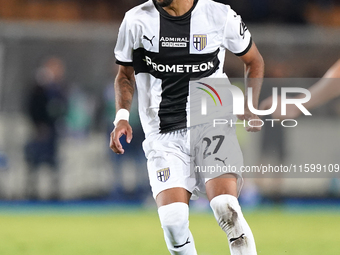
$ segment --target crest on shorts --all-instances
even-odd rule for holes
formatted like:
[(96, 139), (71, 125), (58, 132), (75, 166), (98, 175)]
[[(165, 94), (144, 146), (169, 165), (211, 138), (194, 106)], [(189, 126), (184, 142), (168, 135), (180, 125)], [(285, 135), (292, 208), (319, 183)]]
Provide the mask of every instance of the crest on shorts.
[(168, 167), (157, 171), (157, 179), (162, 182), (166, 182), (169, 179), (170, 175), (170, 168)]
[(201, 51), (206, 47), (207, 43), (207, 35), (203, 34), (204, 35), (195, 34), (197, 35), (193, 35), (193, 44), (195, 48), (199, 51)]

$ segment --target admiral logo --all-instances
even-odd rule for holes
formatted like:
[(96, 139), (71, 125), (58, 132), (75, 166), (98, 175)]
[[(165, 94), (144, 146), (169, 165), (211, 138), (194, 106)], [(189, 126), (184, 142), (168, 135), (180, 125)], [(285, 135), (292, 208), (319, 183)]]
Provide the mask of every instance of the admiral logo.
[(168, 167), (157, 171), (157, 179), (162, 182), (166, 182), (170, 177), (170, 168)]
[(160, 42), (162, 47), (174, 47), (176, 48), (187, 47), (187, 43), (189, 43), (189, 41), (187, 37), (180, 38), (170, 37), (161, 37)]
[(169, 65), (159, 64), (154, 62), (153, 63), (151, 58), (147, 56), (145, 56), (146, 65), (152, 67), (155, 71), (162, 72), (183, 73), (192, 73), (203, 72), (211, 69), (215, 67), (213, 61), (205, 62), (207, 63), (195, 64), (185, 64), (173, 65)]

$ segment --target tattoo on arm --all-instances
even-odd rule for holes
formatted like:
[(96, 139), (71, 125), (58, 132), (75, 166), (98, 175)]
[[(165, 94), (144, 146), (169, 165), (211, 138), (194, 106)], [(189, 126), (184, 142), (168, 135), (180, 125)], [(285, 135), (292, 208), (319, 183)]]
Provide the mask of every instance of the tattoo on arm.
[(116, 107), (116, 111), (123, 108), (124, 109), (130, 110), (134, 93), (135, 87), (135, 81), (132, 74), (131, 78), (126, 75), (122, 74), (118, 74), (115, 81), (115, 91)]

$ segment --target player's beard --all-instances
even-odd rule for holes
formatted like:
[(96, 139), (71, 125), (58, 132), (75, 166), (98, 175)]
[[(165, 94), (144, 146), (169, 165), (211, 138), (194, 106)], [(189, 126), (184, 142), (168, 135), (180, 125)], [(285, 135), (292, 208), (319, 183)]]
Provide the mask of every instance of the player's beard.
[(155, 1), (157, 4), (158, 5), (161, 7), (167, 7), (174, 1), (172, 0), (155, 0)]

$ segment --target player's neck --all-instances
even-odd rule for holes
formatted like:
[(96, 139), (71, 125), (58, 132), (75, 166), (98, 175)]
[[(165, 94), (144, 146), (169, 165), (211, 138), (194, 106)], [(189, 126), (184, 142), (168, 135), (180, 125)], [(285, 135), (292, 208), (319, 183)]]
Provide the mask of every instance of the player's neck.
[(194, 2), (194, 0), (174, 0), (170, 6), (164, 7), (163, 8), (169, 15), (174, 16), (181, 16), (188, 12), (192, 7)]

